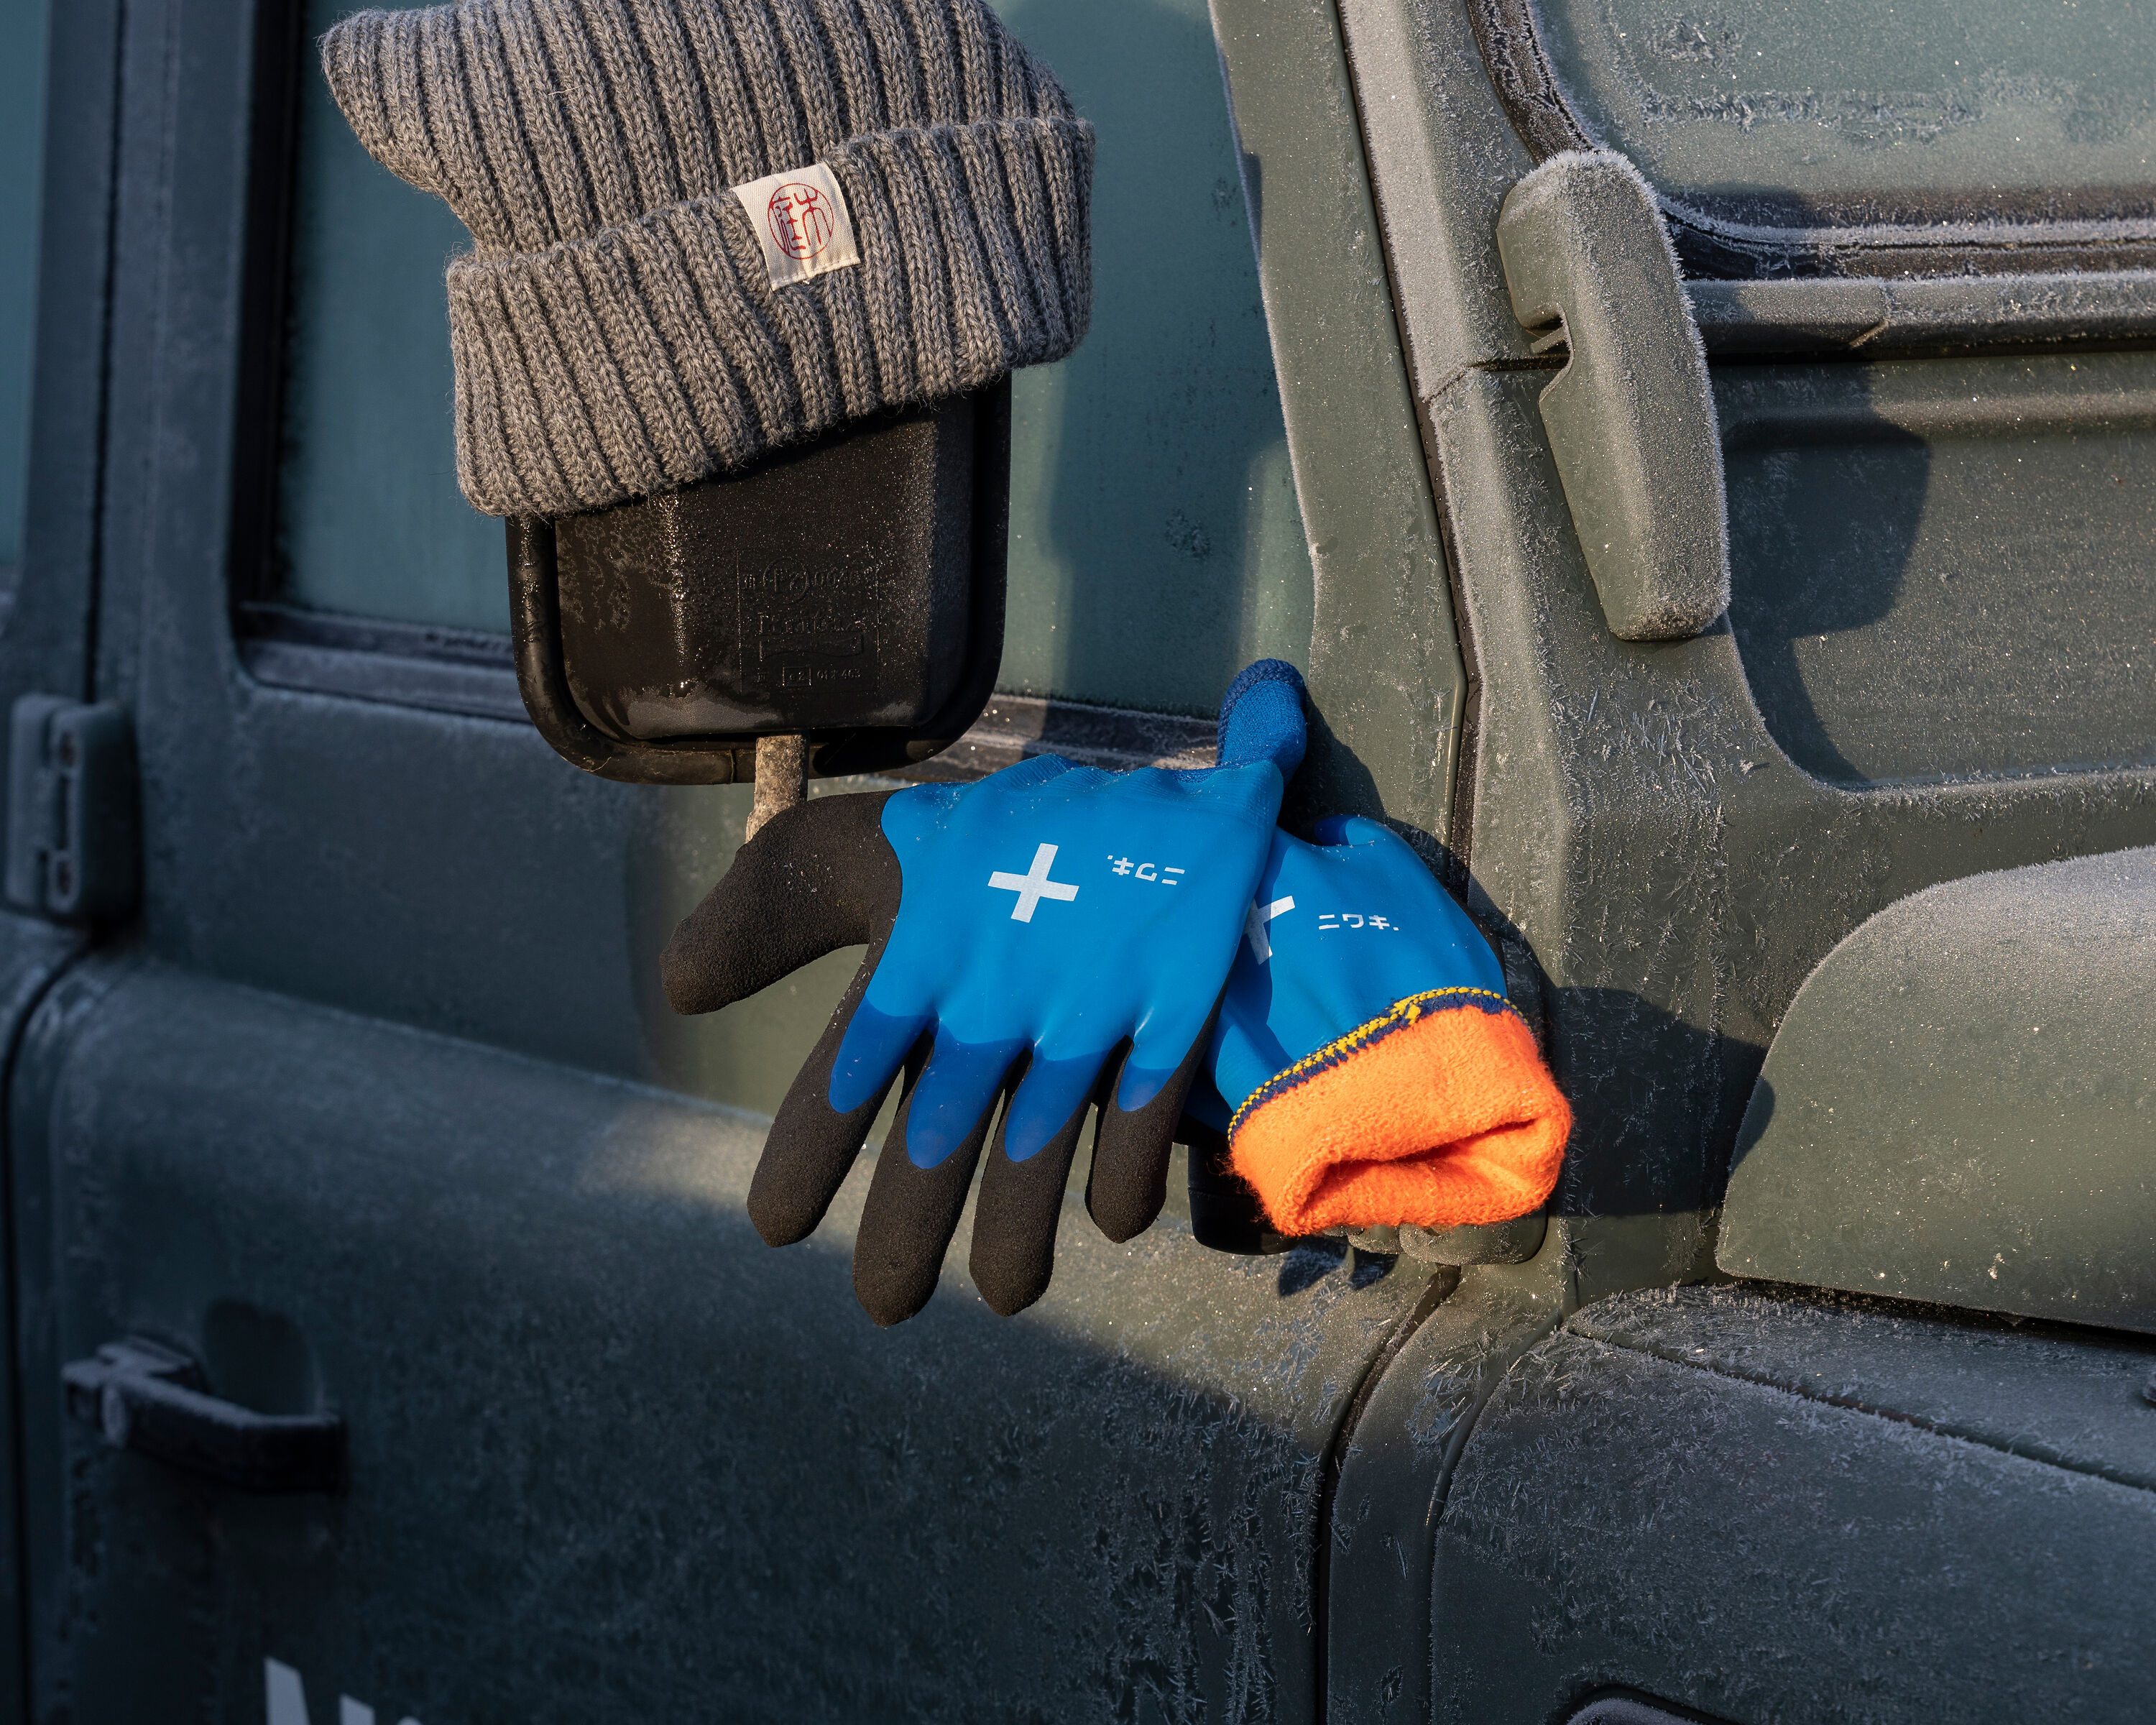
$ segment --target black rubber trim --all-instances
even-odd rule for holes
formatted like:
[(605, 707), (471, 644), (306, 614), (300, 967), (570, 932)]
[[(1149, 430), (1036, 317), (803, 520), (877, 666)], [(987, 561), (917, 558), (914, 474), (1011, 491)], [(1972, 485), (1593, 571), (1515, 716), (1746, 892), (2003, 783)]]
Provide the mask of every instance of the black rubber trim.
[[(312, 611), (276, 603), (249, 603), (239, 607), (239, 655), (251, 679), (266, 686), (526, 725), (531, 722), (519, 689), (511, 641), (505, 635)], [(991, 697), (972, 726), (947, 749), (926, 761), (895, 768), (889, 776), (926, 782), (970, 782), (1025, 759), (1052, 752), (1081, 766), (1113, 772), (1158, 765), (1193, 769), (1214, 765), (1216, 724), (1213, 718), (1100, 706), (1032, 696), (999, 694)]]

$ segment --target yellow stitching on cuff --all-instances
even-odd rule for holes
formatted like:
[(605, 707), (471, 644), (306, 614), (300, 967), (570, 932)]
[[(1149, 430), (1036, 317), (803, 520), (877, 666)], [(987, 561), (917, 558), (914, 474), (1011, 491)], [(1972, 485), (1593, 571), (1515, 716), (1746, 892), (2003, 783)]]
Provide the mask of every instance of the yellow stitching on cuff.
[(1453, 997), (1476, 997), (1495, 1001), (1502, 1009), (1518, 1014), (1503, 993), (1476, 988), (1456, 987), (1430, 991), (1398, 1001), (1387, 1013), (1363, 1024), (1272, 1076), (1259, 1086), (1234, 1113), (1227, 1133), (1231, 1141), (1249, 1114), (1293, 1085), (1303, 1076), (1316, 1069), (1337, 1064), (1368, 1044), (1414, 1024), (1430, 1009), (1430, 1003)]

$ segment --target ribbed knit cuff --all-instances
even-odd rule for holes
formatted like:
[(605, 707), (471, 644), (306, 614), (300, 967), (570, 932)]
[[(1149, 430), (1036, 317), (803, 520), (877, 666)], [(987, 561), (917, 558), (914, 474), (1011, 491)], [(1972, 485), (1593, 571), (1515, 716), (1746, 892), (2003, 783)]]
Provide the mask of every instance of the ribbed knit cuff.
[(1229, 1127), (1231, 1166), (1256, 1192), (1276, 1229), (1291, 1238), (1335, 1227), (1368, 1228), (1413, 1224), (1431, 1229), (1508, 1220), (1537, 1209), (1554, 1187), (1571, 1125), (1570, 1110), (1541, 1059), (1532, 1031), (1499, 994), (1455, 987), (1409, 999), (1273, 1076), (1239, 1106)]
[(1078, 343), (1090, 319), (1088, 208), (1094, 138), (1082, 119), (1044, 116), (900, 130), (853, 138), (823, 157), (844, 191), (862, 262), (774, 290), (755, 231), (732, 193), (687, 200), (545, 251), (452, 260), (447, 280), (456, 374), (459, 477), (468, 499), (486, 513), (552, 515), (602, 507), (719, 473), (865, 414), (980, 388), (1018, 367), (1060, 359)]

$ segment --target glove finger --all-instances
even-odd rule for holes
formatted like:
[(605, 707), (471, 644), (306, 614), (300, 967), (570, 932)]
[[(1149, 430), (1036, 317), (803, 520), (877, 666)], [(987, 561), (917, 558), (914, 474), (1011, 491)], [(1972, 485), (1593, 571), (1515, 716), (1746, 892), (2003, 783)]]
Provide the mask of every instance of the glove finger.
[[(1092, 1070), (1092, 1061), (1035, 1062), (1005, 1111), (983, 1174), (968, 1268), (986, 1303), (1001, 1316), (1010, 1317), (1040, 1299), (1052, 1279), (1056, 1239), (1069, 1174), (1091, 1096)], [(1037, 1123), (1045, 1109), (1060, 1106), (1065, 1117), (1043, 1135)]]
[(932, 1169), (964, 1143), (987, 1117), (1004, 1089), (1006, 1077), (1028, 1046), (1023, 1037), (973, 1045), (959, 1042), (940, 1030), (924, 1073), (907, 1099), (905, 1137), (909, 1157), (916, 1167)]
[(747, 1209), (752, 1223), (767, 1244), (776, 1246), (795, 1243), (814, 1232), (848, 1174), (901, 1065), (910, 1067), (908, 1083), (926, 1060), (928, 1040), (924, 1027), (916, 1027), (909, 1040), (891, 1050), (881, 1072), (855, 1071), (854, 1105), (842, 1111), (832, 1106), (833, 1067), (884, 949), (880, 937), (862, 963), (811, 1054), (798, 1072), (773, 1121), (748, 1192)]
[(924, 1307), (936, 1291), (943, 1260), (956, 1230), (1000, 1090), (999, 1085), (963, 1139), (930, 1167), (922, 1167), (908, 1151), (908, 1128), (921, 1089), (909, 1090), (879, 1158), (856, 1240), (854, 1260), (854, 1285), (858, 1301), (880, 1327), (890, 1327), (909, 1318)]
[[(1128, 1110), (1122, 1105), (1126, 1075), (1118, 1072), (1114, 1085), (1102, 1091), (1087, 1190), (1087, 1206), (1094, 1221), (1110, 1240), (1122, 1243), (1142, 1233), (1158, 1216), (1164, 1201), (1171, 1147), (1188, 1092), (1204, 1064), (1212, 1025), (1209, 1017), (1178, 1066), (1142, 1106)], [(1122, 1063), (1127, 1070), (1136, 1050)]]
[(1057, 1137), (1076, 1109), (1081, 1111), (1091, 1101), (1104, 1066), (1104, 1055), (1096, 1053), (1063, 1060), (1031, 1059), (1009, 1101), (999, 1141), (1007, 1144), (1009, 1159), (1023, 1164)]
[(673, 932), (661, 957), (661, 979), (673, 1009), (685, 1014), (709, 1012), (746, 998), (834, 949), (876, 942), (896, 918), (901, 895), (901, 868), (880, 825), (883, 806), (893, 792), (816, 798), (778, 814), (738, 851), (728, 871)]
[(1194, 1047), (1202, 1050), (1209, 1045), (1221, 996), (1213, 1000), (1164, 1002), (1140, 1025), (1122, 1063), (1113, 1093), (1116, 1106), (1127, 1111), (1138, 1111), (1173, 1084)]
[(1301, 675), (1291, 665), (1279, 660), (1261, 660), (1249, 665), (1235, 679), (1224, 695), (1218, 721), (1218, 762), (1222, 768), (1235, 768), (1262, 759), (1273, 761), (1284, 782), (1293, 776), (1305, 753), (1308, 730), (1303, 706), (1306, 693)]

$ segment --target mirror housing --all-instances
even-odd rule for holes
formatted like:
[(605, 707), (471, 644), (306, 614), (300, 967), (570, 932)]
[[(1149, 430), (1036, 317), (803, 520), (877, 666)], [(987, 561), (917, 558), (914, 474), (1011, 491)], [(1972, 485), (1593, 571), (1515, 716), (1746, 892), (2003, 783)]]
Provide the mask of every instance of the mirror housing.
[(762, 459), (747, 470), (600, 511), (552, 518), (511, 517), (506, 531), (513, 638), (520, 689), (535, 726), (563, 757), (604, 778), (637, 783), (710, 783), (750, 781), (758, 737), (806, 733), (812, 773), (824, 777), (897, 768), (927, 760), (964, 734), (991, 695), (1002, 652), (1008, 517), (1009, 386), (1007, 379), (978, 393), (878, 417)]

